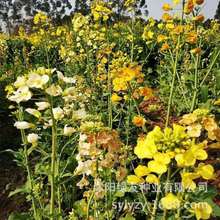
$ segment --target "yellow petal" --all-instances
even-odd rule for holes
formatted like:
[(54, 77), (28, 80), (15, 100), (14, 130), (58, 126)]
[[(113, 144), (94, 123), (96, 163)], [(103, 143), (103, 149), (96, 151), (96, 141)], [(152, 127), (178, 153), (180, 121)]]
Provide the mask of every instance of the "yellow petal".
[(146, 182), (153, 184), (159, 184), (159, 179), (156, 175), (152, 174), (150, 174), (146, 177), (145, 181), (146, 179)]
[(149, 173), (150, 172), (148, 167), (147, 166), (139, 165), (138, 165), (137, 169), (136, 167), (134, 171), (135, 173), (138, 177), (142, 177), (148, 175)]
[(164, 209), (169, 209), (167, 210), (176, 209), (180, 207), (180, 203), (181, 203), (177, 196), (173, 195), (175, 194), (170, 193), (169, 192), (166, 196), (161, 199), (161, 203)]
[(129, 175), (127, 178), (127, 182), (130, 184), (140, 184), (144, 182), (144, 179), (139, 177), (135, 175)]
[(197, 220), (204, 219), (209, 219), (211, 215), (212, 211), (212, 207), (206, 202), (201, 202), (199, 203), (193, 203), (192, 205), (192, 209), (196, 216), (196, 218)]
[(166, 172), (167, 170), (167, 166), (164, 164), (154, 160), (153, 160), (148, 163), (148, 167), (150, 170), (150, 171), (158, 174), (162, 174)]
[(202, 176), (204, 179), (208, 180), (213, 178), (214, 176), (214, 169), (210, 164), (206, 165), (204, 163), (200, 163), (198, 166), (197, 170), (196, 170), (198, 174)]

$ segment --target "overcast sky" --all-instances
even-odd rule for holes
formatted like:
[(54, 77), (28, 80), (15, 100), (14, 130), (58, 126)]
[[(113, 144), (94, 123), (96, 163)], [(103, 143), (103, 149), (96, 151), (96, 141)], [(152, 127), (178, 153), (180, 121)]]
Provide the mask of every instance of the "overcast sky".
[[(162, 12), (163, 14), (162, 7), (164, 3), (172, 3), (172, 0), (146, 0), (147, 6), (148, 6), (149, 16), (150, 17), (157, 18), (155, 19), (161, 18)], [(213, 17), (215, 14), (218, 4), (220, 0), (205, 0), (205, 3), (203, 5), (203, 9), (202, 11), (206, 18), (213, 18)]]

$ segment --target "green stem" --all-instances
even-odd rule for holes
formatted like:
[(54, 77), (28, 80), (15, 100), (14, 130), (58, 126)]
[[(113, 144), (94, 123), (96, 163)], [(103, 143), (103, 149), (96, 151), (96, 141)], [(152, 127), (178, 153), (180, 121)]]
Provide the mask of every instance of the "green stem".
[(50, 219), (55, 219), (55, 185), (55, 181), (56, 163), (56, 157), (57, 139), (57, 135), (56, 130), (57, 130), (56, 126), (56, 122), (53, 113), (53, 107), (52, 98), (48, 100), (50, 100), (50, 109), (52, 120), (52, 144), (51, 149), (52, 147), (51, 156), (51, 190), (50, 207)]
[(200, 87), (203, 85), (206, 79), (210, 73), (217, 59), (220, 54), (220, 50), (219, 50), (216, 55), (211, 64), (210, 67), (207, 72), (205, 76), (200, 84)]
[(194, 109), (196, 105), (197, 100), (198, 86), (198, 68), (199, 58), (199, 54), (195, 55), (197, 56), (196, 58), (195, 65), (195, 69), (194, 84), (194, 92), (192, 102), (190, 111), (192, 112)]
[[(27, 172), (27, 176), (29, 184), (30, 184), (30, 188), (31, 192), (30, 194), (32, 202), (32, 206), (34, 214), (34, 218), (35, 220), (39, 220), (41, 219), (39, 215), (38, 214), (36, 202), (33, 193), (33, 180), (31, 170), (29, 165), (28, 156), (27, 144), (28, 144), (26, 135), (24, 130), (21, 130), (21, 133), (22, 141), (24, 145), (25, 164)], [(19, 105), (19, 113), (18, 118), (21, 122), (23, 119), (23, 112), (21, 107)]]
[(112, 128), (112, 103), (111, 98), (112, 94), (111, 87), (111, 75), (109, 69), (108, 71), (108, 83), (107, 81), (108, 85), (108, 94), (109, 92), (108, 101), (108, 124), (109, 128)]
[(61, 199), (61, 190), (60, 192), (61, 188), (59, 184), (57, 191), (58, 197), (58, 212), (59, 216), (58, 219), (61, 220), (62, 220), (62, 214)]
[[(160, 183), (159, 183), (157, 188), (156, 197), (154, 201), (154, 203), (153, 208), (150, 220), (155, 220), (156, 219), (156, 215), (159, 198), (160, 192)], [(159, 178), (160, 180), (160, 177)]]
[[(171, 169), (172, 168), (168, 167), (167, 178), (166, 180), (165, 187), (167, 186), (167, 183), (168, 185), (170, 180), (171, 174)], [(163, 220), (166, 220), (167, 210), (168, 209), (164, 209), (163, 214)], [(167, 195), (168, 192), (167, 188), (165, 188), (165, 194)]]
[(87, 218), (85, 219), (89, 220), (89, 210), (92, 199), (94, 195), (94, 190), (89, 198), (87, 206)]
[(170, 93), (169, 97), (168, 106), (166, 120), (165, 127), (167, 127), (169, 123), (169, 119), (171, 111), (171, 106), (173, 98), (174, 89), (175, 83), (177, 72), (177, 66), (179, 55), (180, 38), (180, 37), (179, 35), (178, 40), (178, 42), (176, 48), (175, 61), (174, 59), (173, 70), (172, 81), (170, 89)]

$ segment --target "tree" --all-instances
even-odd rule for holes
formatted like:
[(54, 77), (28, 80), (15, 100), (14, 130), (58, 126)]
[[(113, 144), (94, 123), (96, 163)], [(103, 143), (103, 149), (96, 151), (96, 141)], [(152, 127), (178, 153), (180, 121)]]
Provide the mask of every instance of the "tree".
[(215, 18), (216, 19), (220, 20), (220, 1), (219, 3), (216, 11)]
[(0, 14), (1, 28), (7, 32), (10, 33), (18, 26), (22, 24), (28, 24), (29, 22), (38, 11), (42, 11), (44, 12), (56, 20), (61, 20), (67, 13), (67, 11), (71, 11), (72, 7), (72, 6), (69, 1), (70, 0), (10, 0), (4, 1), (6, 0), (0, 0)]

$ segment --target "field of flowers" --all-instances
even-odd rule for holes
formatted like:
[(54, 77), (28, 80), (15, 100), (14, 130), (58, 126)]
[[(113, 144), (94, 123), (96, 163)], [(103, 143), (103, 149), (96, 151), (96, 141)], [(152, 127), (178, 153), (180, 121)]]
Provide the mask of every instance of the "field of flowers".
[[(4, 91), (1, 95), (2, 108), (15, 119), (14, 126), (20, 131), (21, 141), (19, 150), (9, 149), (3, 153), (13, 154), (14, 161), (25, 172), (25, 183), (9, 193), (10, 199), (20, 193), (28, 204), (26, 210), (19, 213), (11, 213), (9, 220), (56, 220), (145, 220), (220, 219), (220, 125), (220, 23), (216, 20), (204, 23), (205, 18), (202, 14), (203, 0), (174, 1), (163, 6), (164, 14), (159, 22), (151, 18), (145, 21), (135, 16), (135, 0), (125, 0), (123, 7), (132, 16), (119, 20), (114, 14), (113, 5), (104, 1), (98, 0), (91, 2), (91, 14), (76, 13), (71, 22), (61, 26), (56, 24), (41, 11), (33, 19), (34, 29), (28, 31), (23, 27), (19, 28), (18, 34), (11, 36), (0, 34), (0, 81)], [(183, 7), (182, 12), (175, 16), (174, 9)]]

